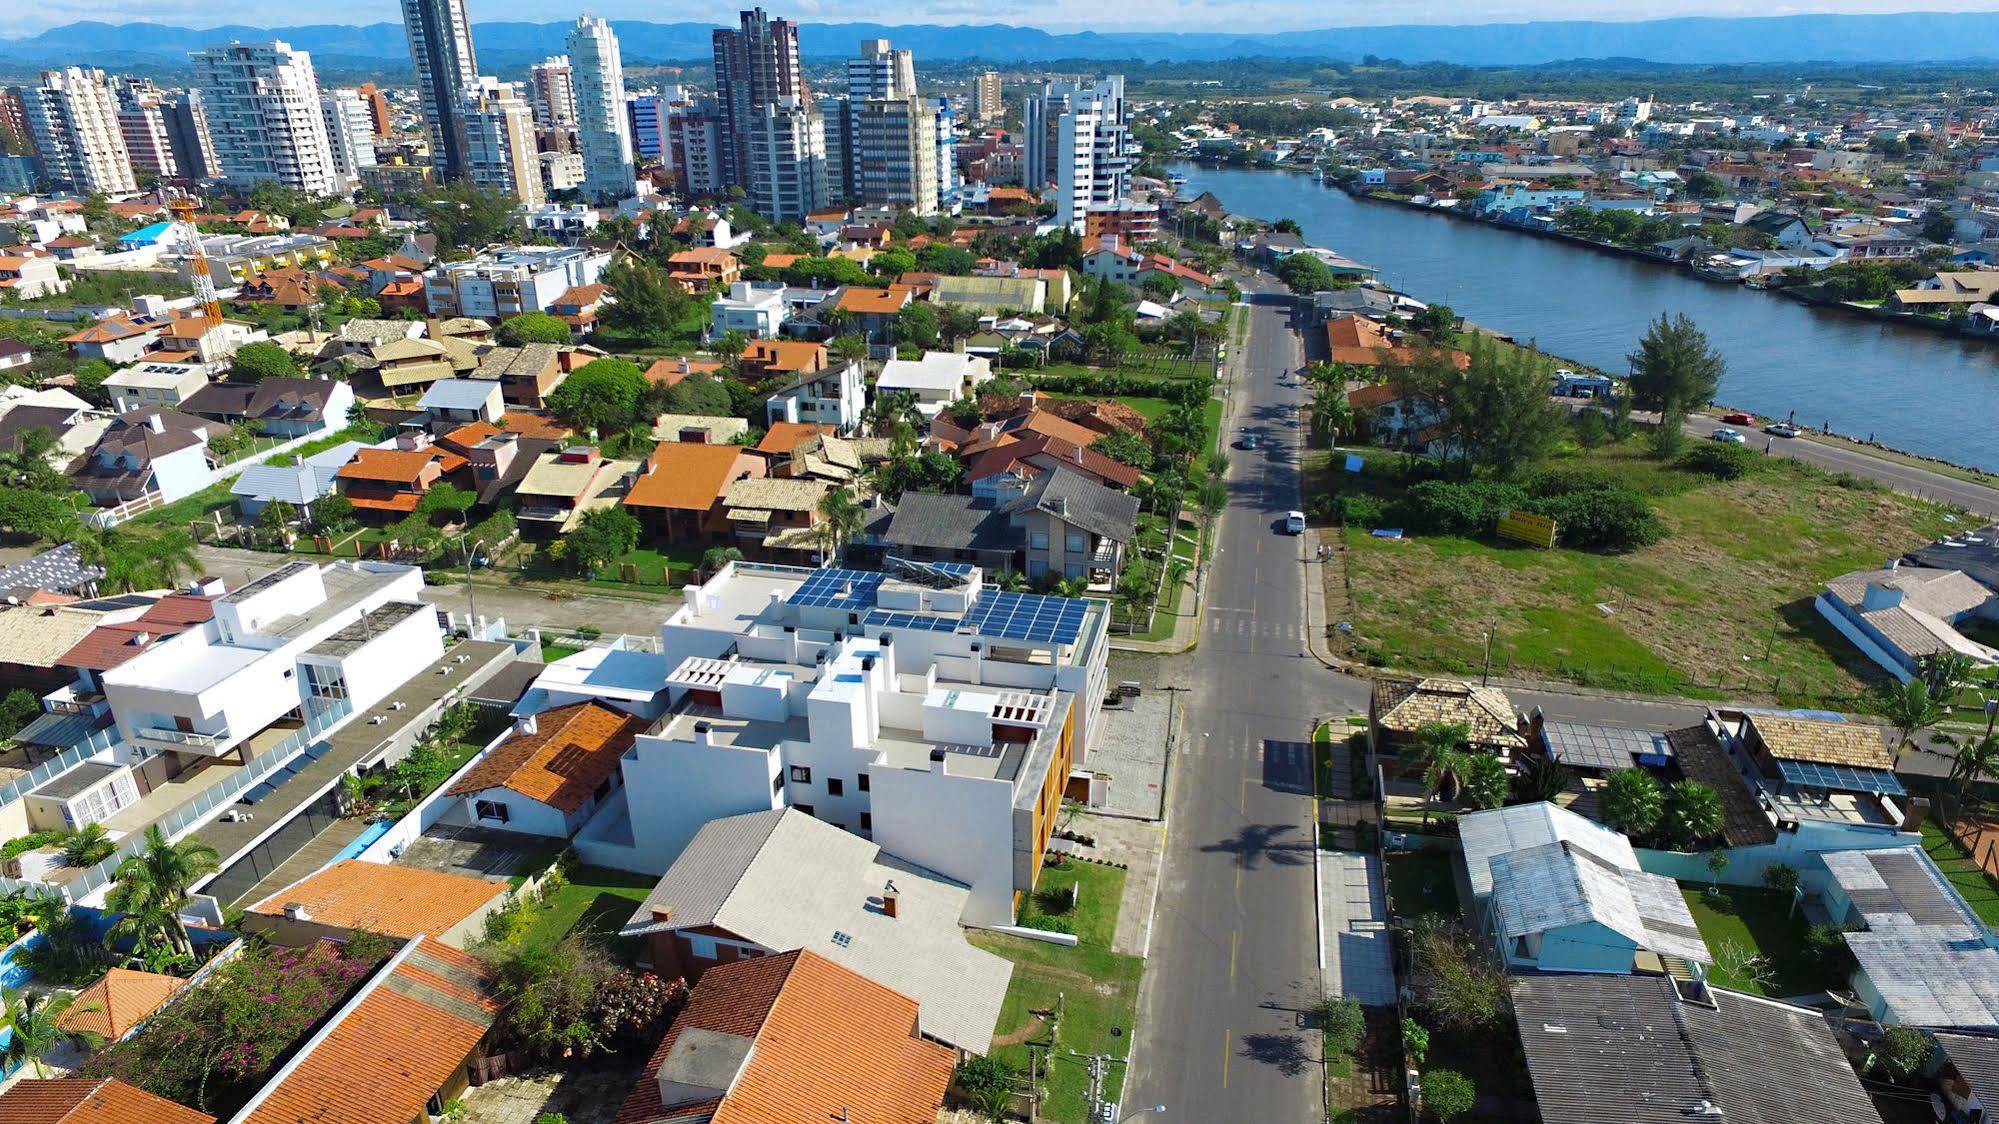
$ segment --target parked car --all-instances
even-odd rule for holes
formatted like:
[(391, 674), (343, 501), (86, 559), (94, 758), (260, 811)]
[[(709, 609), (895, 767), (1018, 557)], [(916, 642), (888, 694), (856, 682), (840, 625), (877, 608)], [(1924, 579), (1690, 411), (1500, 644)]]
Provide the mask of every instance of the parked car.
[(1795, 438), (1801, 435), (1802, 429), (1788, 423), (1780, 422), (1774, 422), (1762, 428), (1765, 433), (1775, 436), (1787, 438)]
[(1306, 517), (1302, 511), (1293, 510), (1287, 513), (1285, 521), (1285, 531), (1290, 534), (1303, 534), (1306, 529)]
[(1722, 421), (1728, 425), (1737, 425), (1750, 426), (1755, 424), (1756, 420), (1753, 415), (1742, 412), (1732, 412), (1723, 416)]
[(1718, 427), (1710, 435), (1710, 439), (1726, 443), (1744, 444), (1747, 440), (1740, 431), (1726, 427)]

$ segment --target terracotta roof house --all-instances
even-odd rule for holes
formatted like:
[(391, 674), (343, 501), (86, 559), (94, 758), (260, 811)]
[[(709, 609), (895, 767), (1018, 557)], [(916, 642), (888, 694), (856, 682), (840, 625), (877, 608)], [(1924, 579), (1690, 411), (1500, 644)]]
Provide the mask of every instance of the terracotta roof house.
[[(1324, 324), (1330, 362), (1369, 367), (1385, 364), (1407, 364), (1414, 361), (1420, 353), (1416, 347), (1393, 340), (1382, 326), (1370, 319), (1355, 314), (1331, 317)], [(1449, 354), (1453, 365), (1462, 370), (1469, 367), (1469, 355), (1453, 349)]]
[(740, 371), (744, 379), (756, 382), (771, 378), (788, 378), (822, 371), (828, 366), (828, 350), (822, 342), (802, 340), (754, 340), (747, 345), (740, 356)]
[(895, 315), (910, 304), (914, 298), (913, 290), (904, 286), (892, 285), (886, 288), (873, 288), (847, 285), (833, 302), (833, 309), (852, 314), (857, 328), (871, 340), (881, 340), (892, 324)]
[(518, 347), (494, 347), (481, 355), (478, 368), (470, 374), (472, 378), (498, 380), (503, 399), (510, 408), (540, 409), (544, 406), (547, 395), (553, 392), (568, 375), (561, 362), (561, 348), (554, 344), (531, 343)]
[(1504, 760), (1526, 746), (1526, 739), (1517, 731), (1517, 716), (1509, 697), (1499, 688), (1473, 686), (1453, 679), (1428, 678), (1377, 681), (1373, 687), (1369, 712), (1369, 737), (1377, 753), (1393, 755), (1417, 737), (1424, 727), (1437, 723), (1459, 723), (1468, 727), (1471, 747), (1496, 753)]
[(58, 1017), (57, 1024), (61, 1029), (94, 1035), (101, 1043), (111, 1043), (122, 1039), (181, 990), (189, 982), (181, 977), (113, 967), (76, 995), (71, 1005)]
[(285, 1069), (235, 1119), (243, 1124), (399, 1124), (429, 1119), (429, 1110), (457, 1098), (469, 1084), (472, 1063), (484, 1055), (486, 1039), (500, 1011), (492, 970), (479, 958), (427, 939), (412, 943), (380, 970), (359, 1002), (343, 1009), (336, 1022), (308, 1042)]
[(653, 420), (653, 436), (656, 441), (701, 444), (728, 444), (737, 442), (749, 433), (749, 419), (687, 414), (659, 414)]
[(213, 598), (204, 595), (174, 593), (156, 601), (134, 620), (101, 624), (77, 642), (59, 658), (58, 665), (85, 673), (84, 678), (94, 684), (96, 674), (119, 667), (154, 644), (212, 619), (214, 610)]
[(584, 285), (573, 285), (551, 301), (548, 311), (568, 324), (573, 335), (580, 336), (591, 330), (610, 289), (600, 282)]
[(755, 450), (775, 460), (789, 458), (794, 447), (807, 438), (833, 432), (832, 426), (816, 423), (775, 422), (769, 428)]
[(479, 495), (479, 504), (490, 505), (511, 492), (542, 455), (561, 447), (561, 440), (521, 435), (483, 422), (475, 422), (450, 431), (437, 439), (438, 446), (465, 457), (473, 487)]
[(237, 300), (248, 303), (268, 304), (291, 310), (306, 308), (320, 301), (328, 293), (337, 297), (340, 286), (324, 281), (319, 275), (296, 266), (285, 266), (260, 272), (245, 280), (239, 288)]
[(1079, 473), (1100, 484), (1119, 489), (1128, 489), (1139, 481), (1143, 474), (1137, 469), (1076, 443), (1044, 433), (1031, 433), (1026, 436), (997, 445), (969, 459), (965, 478), (975, 494), (981, 494), (980, 482), (986, 482), (988, 487), (998, 487), (1001, 478), (1027, 479), (1057, 467)]
[(1088, 447), (1101, 436), (1099, 432), (1063, 418), (1051, 411), (1032, 409), (993, 421), (983, 423), (972, 431), (968, 440), (960, 445), (961, 456), (974, 457), (992, 448), (1037, 434), (1060, 439), (1072, 445)]
[(715, 517), (722, 494), (733, 481), (768, 475), (766, 459), (740, 445), (680, 442), (663, 442), (656, 446), (623, 502), (651, 536), (668, 542), (697, 541), (720, 529)]
[(572, 530), (588, 510), (615, 506), (623, 499), (639, 465), (635, 462), (604, 459), (595, 447), (570, 447), (542, 454), (514, 488), (520, 505), (516, 515), (524, 536), (547, 538)]
[(24, 1078), (0, 1093), (0, 1124), (215, 1124), (214, 1117), (147, 1092), (115, 1078), (72, 1078), (42, 1079)]
[(723, 369), (723, 364), (718, 361), (691, 359), (685, 356), (655, 360), (647, 368), (644, 373), (650, 383), (672, 386), (694, 375), (713, 375)]
[(690, 289), (699, 289), (713, 287), (724, 288), (741, 278), (741, 262), (729, 251), (710, 247), (698, 247), (676, 253), (668, 259), (668, 272), (671, 279)]
[(414, 512), (425, 493), (442, 478), (466, 466), (466, 458), (450, 451), (433, 446), (419, 449), (389, 449), (361, 448), (353, 459), (336, 473), (337, 486), (357, 512), (393, 521)]
[(706, 974), (659, 1044), (615, 1118), (615, 1124), (665, 1124), (701, 1120), (716, 1124), (853, 1120), (895, 1124), (929, 1124), (936, 1119), (956, 1061), (953, 1050), (924, 1039), (917, 1031), (919, 1003), (813, 952), (803, 949), (719, 966)]
[(421, 935), (460, 948), (482, 937), (485, 914), (498, 907), (508, 888), (507, 884), (409, 866), (350, 859), (333, 864), (247, 908), (242, 924), (245, 930), (264, 934), (275, 943), (297, 947), (322, 939), (342, 939), (356, 930), (405, 940)]
[(488, 752), (444, 795), (461, 798), (471, 823), (517, 833), (567, 840), (584, 825), (621, 782), (619, 759), (648, 721), (591, 700), (553, 708), (525, 717), (515, 732)]
[(573, 433), (573, 429), (553, 416), (544, 413), (529, 411), (508, 411), (499, 422), (500, 428), (523, 438), (536, 438), (552, 440), (564, 440)]

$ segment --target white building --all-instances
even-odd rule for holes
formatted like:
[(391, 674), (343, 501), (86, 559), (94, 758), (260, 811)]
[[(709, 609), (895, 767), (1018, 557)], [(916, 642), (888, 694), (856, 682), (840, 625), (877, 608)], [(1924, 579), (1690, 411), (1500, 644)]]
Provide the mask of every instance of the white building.
[(1103, 783), (1084, 772), (1105, 691), (1108, 609), (1104, 602), (1003, 593), (984, 587), (979, 569), (960, 565), (906, 566), (894, 574), (736, 564), (685, 593), (686, 603), (660, 627), (672, 708), (635, 740), (622, 762), (626, 807), (610, 806), (576, 838), (578, 849), (593, 860), (645, 871), (665, 870), (703, 825), (718, 817), (790, 807), (871, 839), (888, 851), (969, 886), (965, 920), (977, 924), (1011, 924), (1016, 894), (1031, 893), (1063, 795)]
[(853, 434), (860, 428), (865, 408), (866, 384), (862, 364), (854, 362), (815, 372), (802, 374), (772, 393), (766, 403), (767, 424), (782, 422), (828, 425), (838, 434)]
[(376, 165), (376, 153), (372, 117), (368, 103), (354, 89), (343, 88), (325, 91), (321, 97), (321, 112), (338, 174), (358, 185), (360, 169)]
[(573, 85), (573, 69), (567, 56), (552, 56), (530, 66), (529, 89), (537, 125), (543, 129), (575, 131), (577, 125), (576, 101)]
[(543, 202), (542, 178), (530, 105), (513, 84), (482, 76), (475, 84), (464, 89), (459, 113), (465, 176), (469, 181), (512, 196), (528, 207)]
[(20, 95), (30, 139), (46, 176), (57, 185), (81, 193), (129, 194), (138, 190), (119, 119), (117, 93), (102, 71), (72, 67), (43, 73), (38, 84), (21, 88)]
[(711, 304), (711, 338), (719, 339), (729, 331), (738, 331), (753, 339), (770, 339), (778, 336), (784, 323), (790, 318), (790, 309), (786, 297), (786, 286), (781, 283), (765, 283), (740, 281), (730, 284), (727, 294), (717, 297)]
[(610, 253), (577, 247), (493, 247), (468, 260), (438, 264), (424, 274), (428, 312), (438, 316), (465, 316), (496, 319), (526, 311), (546, 311), (569, 287), (596, 284), (611, 259)]
[(135, 175), (142, 172), (161, 178), (172, 178), (180, 174), (165, 113), (153, 94), (128, 94), (119, 111), (120, 128)]
[(1004, 113), (1003, 85), (1001, 75), (996, 71), (986, 71), (977, 76), (971, 84), (971, 115), (976, 122), (983, 124), (1003, 119)]
[(544, 151), (537, 155), (545, 195), (551, 195), (579, 187), (583, 181), (585, 169), (583, 158), (579, 153)]
[(1127, 127), (1123, 76), (1111, 76), (1089, 86), (1075, 89), (1066, 110), (1055, 123), (1054, 180), (1056, 187), (1056, 221), (1082, 234), (1089, 209), (1114, 204), (1129, 194), (1130, 175), (1137, 162), (1137, 150)]
[(436, 614), (419, 600), (424, 578), (416, 566), (344, 561), (325, 564), (291, 562), (215, 600), (213, 620), (153, 645), (101, 678), (120, 739), (144, 751), (171, 753), (185, 759), (214, 759), (233, 752), (248, 758), (251, 739), (292, 712), (325, 712), (343, 705), (365, 710), (443, 654), (443, 638)]
[(748, 132), (749, 204), (753, 211), (775, 222), (800, 222), (823, 205), (828, 197), (825, 147), (822, 116), (813, 102), (793, 98), (753, 108)]
[(619, 44), (608, 23), (599, 17), (580, 16), (567, 41), (576, 105), (578, 139), (585, 166), (582, 192), (587, 200), (617, 202), (636, 193), (630, 129)]
[(145, 361), (117, 371), (103, 380), (103, 388), (110, 395), (114, 412), (121, 414), (144, 408), (174, 408), (210, 382), (204, 364)]
[(246, 190), (266, 181), (319, 196), (344, 192), (348, 185), (339, 174), (320, 107), (318, 84), (309, 55), (280, 40), (261, 43), (232, 43), (193, 52), (194, 85), (201, 89), (220, 176), (232, 186)]
[(933, 107), (920, 98), (911, 96), (854, 103), (853, 113), (857, 142), (847, 153), (853, 169), (850, 174), (860, 202), (928, 216), (938, 212), (937, 115)]
[(906, 391), (914, 396), (917, 408), (927, 418), (933, 418), (948, 404), (959, 399), (975, 395), (981, 385), (993, 378), (990, 360), (980, 356), (954, 352), (926, 352), (920, 360), (892, 359), (885, 363), (877, 380), (877, 395)]

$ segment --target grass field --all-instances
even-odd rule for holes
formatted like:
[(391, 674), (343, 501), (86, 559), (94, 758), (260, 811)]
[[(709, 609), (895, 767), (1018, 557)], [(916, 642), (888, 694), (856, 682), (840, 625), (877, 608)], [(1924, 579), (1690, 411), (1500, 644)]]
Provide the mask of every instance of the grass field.
[(635, 959), (639, 942), (619, 939), (617, 933), (638, 903), (642, 902), (656, 883), (656, 878), (605, 868), (580, 866), (569, 872), (569, 882), (544, 900), (521, 939), (528, 946), (547, 947), (573, 931), (599, 938), (629, 962)]
[[(1037, 1050), (1047, 1067), (1042, 1117), (1065, 1124), (1083, 1124), (1088, 1116), (1088, 1068), (1077, 1055), (1105, 1054), (1122, 1060), (1128, 1054), (1144, 960), (1110, 951), (1125, 875), (1119, 868), (1076, 862), (1044, 871), (1035, 896), (1052, 889), (1065, 893), (1069, 885), (1080, 886), (1079, 901), (1062, 916), (1080, 939), (1074, 949), (990, 932), (970, 931), (971, 942), (1014, 963), (1014, 973), (996, 1025), (993, 1054), (1025, 1070), (1029, 1061), (1028, 1041), (1043, 1046), (1050, 1044), (1049, 1014), (1059, 1010), (1052, 1049)], [(1021, 923), (1030, 927), (1047, 918), (1039, 901), (1031, 901), (1022, 908)], [(1113, 1063), (1109, 1072), (1117, 1082), (1124, 1078), (1124, 1065)]]
[[(1723, 483), (1654, 461), (1636, 441), (1558, 458), (1553, 467), (1587, 466), (1620, 479), (1648, 497), (1670, 532), (1662, 541), (1622, 556), (1542, 549), (1453, 536), (1382, 539), (1348, 527), (1348, 567), (1354, 590), (1353, 647), (1357, 656), (1379, 666), (1468, 674), (1480, 673), (1489, 625), (1493, 673), (1561, 679), (1585, 685), (1705, 697), (1746, 694), (1851, 705), (1880, 675), (1818, 615), (1812, 603), (1826, 579), (1869, 566), (1951, 531), (1945, 509), (1882, 490), (1848, 486), (1808, 465), (1785, 459), (1767, 461), (1745, 478)], [(1314, 491), (1341, 488), (1393, 501), (1403, 490), (1385, 471), (1399, 457), (1373, 453), (1363, 474), (1333, 473), (1326, 453), (1312, 459)]]
[(1938, 825), (1925, 821), (1922, 827), (1924, 848), (1946, 878), (1987, 925), (1999, 925), (1999, 884)]
[[(1791, 896), (1778, 891), (1753, 887), (1721, 886), (1718, 903), (1710, 900), (1704, 886), (1682, 882), (1681, 890), (1709, 951), (1716, 959), (1709, 980), (1721, 987), (1778, 997), (1806, 994), (1846, 985), (1846, 981), (1827, 971), (1807, 954), (1804, 941), (1810, 927), (1801, 907), (1794, 910)], [(1742, 962), (1745, 956), (1761, 957), (1763, 964), (1759, 972), (1748, 972)]]
[(1455, 852), (1442, 850), (1389, 852), (1385, 857), (1384, 870), (1391, 908), (1397, 918), (1412, 919), (1427, 914), (1436, 914), (1448, 919), (1460, 914), (1455, 875)]

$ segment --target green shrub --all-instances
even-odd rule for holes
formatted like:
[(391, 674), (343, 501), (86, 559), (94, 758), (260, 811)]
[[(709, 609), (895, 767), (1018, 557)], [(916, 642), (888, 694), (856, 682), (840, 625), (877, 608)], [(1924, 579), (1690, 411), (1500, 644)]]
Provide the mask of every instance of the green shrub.
[(1503, 510), (1526, 505), (1528, 495), (1518, 486), (1482, 481), (1458, 482), (1426, 479), (1410, 488), (1404, 500), (1407, 521), (1414, 530), (1433, 534), (1474, 535), (1489, 531)]
[(1404, 1049), (1410, 1059), (1420, 1066), (1426, 1057), (1430, 1042), (1429, 1031), (1413, 1019), (1404, 1017), (1401, 1021), (1400, 1028)]
[(1422, 1074), (1423, 1102), (1429, 1115), (1444, 1124), (1461, 1117), (1472, 1110), (1476, 1101), (1476, 1091), (1471, 1081), (1461, 1074), (1451, 1070), (1439, 1069)]
[(1933, 1042), (1925, 1032), (1915, 1027), (1893, 1026), (1886, 1030), (1874, 1053), (1875, 1065), (1889, 1080), (1898, 1083), (1906, 1083), (1923, 1069), (1934, 1049)]
[(1679, 466), (1687, 470), (1723, 480), (1736, 480), (1746, 475), (1756, 467), (1757, 455), (1744, 446), (1728, 443), (1708, 441), (1691, 448), (1679, 458)]
[(1788, 895), (1794, 894), (1800, 884), (1800, 876), (1797, 868), (1784, 863), (1774, 863), (1764, 869), (1761, 878), (1764, 884), (1772, 889)]
[(1844, 980), (1858, 967), (1857, 960), (1845, 938), (1846, 930), (1836, 925), (1816, 925), (1809, 930), (1803, 942), (1806, 955), (1817, 963), (1825, 974)]
[(1529, 508), (1555, 519), (1560, 543), (1572, 549), (1613, 553), (1633, 550), (1657, 541), (1665, 536), (1667, 529), (1643, 497), (1628, 489), (1577, 491), (1535, 499)]
[(1345, 496), (1341, 501), (1341, 516), (1344, 523), (1370, 529), (1383, 525), (1387, 520), (1387, 506), (1380, 498), (1369, 495)]
[(1315, 1012), (1325, 1041), (1325, 1048), (1329, 1056), (1351, 1056), (1364, 1041), (1366, 1028), (1364, 1012), (1357, 1000), (1350, 998), (1328, 998), (1320, 1002)]

